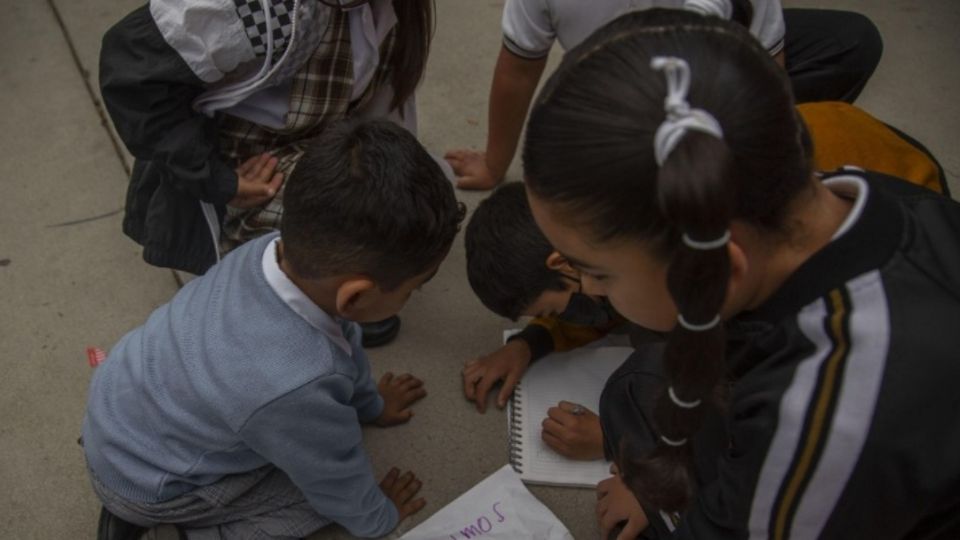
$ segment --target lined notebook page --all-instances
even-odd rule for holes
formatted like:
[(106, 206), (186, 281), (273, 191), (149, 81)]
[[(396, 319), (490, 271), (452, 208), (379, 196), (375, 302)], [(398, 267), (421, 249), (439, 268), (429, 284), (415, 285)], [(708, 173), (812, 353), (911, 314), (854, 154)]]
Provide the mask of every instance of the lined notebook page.
[(629, 347), (587, 347), (564, 353), (554, 353), (537, 361), (528, 369), (514, 393), (509, 405), (508, 418), (511, 441), (511, 463), (525, 482), (542, 484), (592, 487), (609, 476), (609, 463), (603, 460), (587, 461), (571, 460), (560, 455), (548, 447), (541, 439), (541, 423), (547, 416), (547, 410), (563, 400), (578, 403), (598, 414), (600, 396), (607, 379), (633, 352)]

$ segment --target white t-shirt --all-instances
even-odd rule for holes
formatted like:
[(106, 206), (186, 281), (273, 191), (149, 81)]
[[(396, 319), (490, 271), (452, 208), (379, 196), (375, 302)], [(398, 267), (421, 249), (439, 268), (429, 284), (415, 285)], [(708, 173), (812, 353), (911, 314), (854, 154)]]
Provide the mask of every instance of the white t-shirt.
[[(715, 6), (715, 12), (729, 18), (733, 8), (728, 0), (507, 0), (503, 11), (502, 26), (505, 46), (513, 53), (523, 58), (538, 59), (547, 55), (556, 39), (565, 51), (576, 46), (604, 24), (629, 11), (657, 8), (689, 9), (702, 12), (704, 7)], [(785, 28), (780, 0), (751, 0), (753, 15), (749, 30), (772, 55), (779, 53), (783, 46)]]

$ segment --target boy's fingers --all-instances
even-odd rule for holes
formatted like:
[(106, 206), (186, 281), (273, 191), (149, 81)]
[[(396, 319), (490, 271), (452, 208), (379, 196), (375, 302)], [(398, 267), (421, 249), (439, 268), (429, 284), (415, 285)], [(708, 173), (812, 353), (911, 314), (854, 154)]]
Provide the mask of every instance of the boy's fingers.
[(449, 155), (444, 158), (451, 166), (455, 172), (459, 171), (463, 165), (463, 160), (458, 156), (451, 156)]
[(265, 184), (270, 182), (274, 175), (278, 163), (278, 159), (274, 157), (269, 157), (262, 165), (257, 175), (257, 181)]
[(410, 509), (410, 513), (414, 513), (419, 511), (424, 507), (426, 503), (425, 498), (420, 498), (415, 500), (408, 503)]
[(598, 500), (595, 509), (596, 515), (598, 522), (602, 523), (604, 517), (608, 511), (608, 505), (607, 501), (603, 500)]
[(397, 486), (399, 490), (404, 489), (410, 482), (414, 481), (416, 477), (412, 471), (407, 471), (400, 475), (397, 482)]
[(564, 425), (551, 418), (547, 417), (542, 423), (542, 428), (544, 432), (548, 432), (552, 435), (559, 438), (563, 436), (567, 429)]
[(284, 174), (280, 172), (276, 172), (267, 184), (271, 196), (275, 195), (283, 183), (284, 179)]
[(512, 394), (515, 387), (520, 377), (518, 374), (510, 373), (506, 378), (498, 394), (497, 401), (499, 407), (503, 408)]
[(422, 486), (422, 482), (415, 478), (402, 489), (398, 495), (398, 499), (403, 503), (407, 502), (415, 496), (419, 491)]
[(411, 393), (423, 389), (424, 385), (422, 381), (418, 380), (408, 381), (402, 385), (402, 389), (406, 392)]
[(400, 515), (404, 518), (408, 516), (418, 512), (423, 509), (426, 503), (425, 498), (420, 498), (413, 501), (411, 501), (403, 505), (400, 509)]
[(470, 379), (468, 375), (464, 374), (463, 379), (464, 395), (469, 401), (473, 401), (475, 398), (475, 383)]
[(468, 150), (462, 149), (455, 149), (449, 151), (445, 153), (444, 158), (448, 160), (451, 159), (462, 160)]
[(601, 481), (597, 484), (596, 491), (598, 500), (603, 498), (607, 495), (609, 491), (612, 478), (608, 478)]
[(483, 379), (484, 375), (484, 370), (480, 369), (472, 369), (464, 372), (464, 383), (469, 385), (475, 393), (477, 384)]
[(642, 531), (641, 524), (636, 520), (631, 519), (626, 524), (620, 533), (617, 537), (617, 540), (634, 540)]
[(561, 440), (552, 434), (544, 430), (542, 433), (542, 439), (548, 446), (562, 455), (566, 456), (571, 453), (569, 447)]
[(243, 176), (247, 174), (251, 168), (257, 156), (246, 160), (239, 165), (236, 170), (238, 176)]
[(257, 156), (252, 161), (251, 167), (248, 172), (248, 175), (256, 179), (260, 174), (263, 167), (265, 163), (269, 158), (269, 154), (264, 153)]
[(399, 423), (403, 423), (409, 421), (413, 416), (413, 412), (411, 408), (406, 408), (401, 410), (397, 414), (397, 419)]
[(563, 410), (558, 407), (551, 407), (548, 411), (548, 417), (554, 420), (558, 423), (563, 425), (567, 425), (571, 423), (575, 418), (573, 414)]
[(572, 413), (575, 410), (576, 404), (563, 400), (558, 403), (558, 406), (561, 410)]
[(494, 385), (499, 381), (499, 377), (485, 376), (479, 383), (477, 387), (476, 396), (479, 412), (484, 413), (485, 411), (488, 394)]
[(406, 394), (406, 399), (411, 403), (422, 399), (427, 396), (427, 391), (421, 387), (409, 390)]
[(386, 490), (390, 489), (397, 479), (399, 471), (396, 467), (392, 467), (382, 481), (381, 484), (382, 489)]
[(380, 384), (386, 384), (390, 382), (394, 377), (393, 373), (391, 372), (387, 372), (381, 377)]

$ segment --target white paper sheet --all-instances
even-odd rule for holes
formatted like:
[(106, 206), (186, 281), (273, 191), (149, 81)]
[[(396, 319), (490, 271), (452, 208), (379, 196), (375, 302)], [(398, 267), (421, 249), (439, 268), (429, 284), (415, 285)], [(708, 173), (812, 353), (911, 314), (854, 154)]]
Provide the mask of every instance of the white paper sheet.
[(545, 540), (573, 540), (573, 536), (552, 512), (526, 489), (519, 476), (510, 466), (506, 465), (482, 481), (412, 530), (402, 536), (400, 540), (513, 540), (520, 539)]

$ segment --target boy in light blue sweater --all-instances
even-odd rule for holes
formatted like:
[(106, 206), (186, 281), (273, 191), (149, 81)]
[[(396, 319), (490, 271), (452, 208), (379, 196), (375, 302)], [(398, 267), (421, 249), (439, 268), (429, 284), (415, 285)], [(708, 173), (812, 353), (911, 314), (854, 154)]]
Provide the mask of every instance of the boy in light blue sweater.
[(94, 490), (105, 505), (100, 527), (105, 536), (135, 538), (147, 527), (172, 522), (189, 538), (301, 538), (329, 523), (338, 523), (358, 537), (382, 536), (425, 503), (416, 496), (421, 484), (411, 472), (400, 475), (395, 468), (378, 485), (362, 445), (361, 423), (389, 426), (408, 421), (413, 403), (426, 395), (419, 378), (387, 374), (375, 384), (356, 323), (382, 320), (398, 312), (412, 293), (433, 276), (447, 253), (464, 214), (440, 168), (410, 133), (388, 122), (350, 123), (329, 129), (310, 146), (286, 185), (286, 212), (280, 232), (252, 241), (231, 253), (205, 275), (187, 284), (169, 303), (156, 310), (143, 326), (124, 336), (93, 376), (83, 428), (83, 444)]

